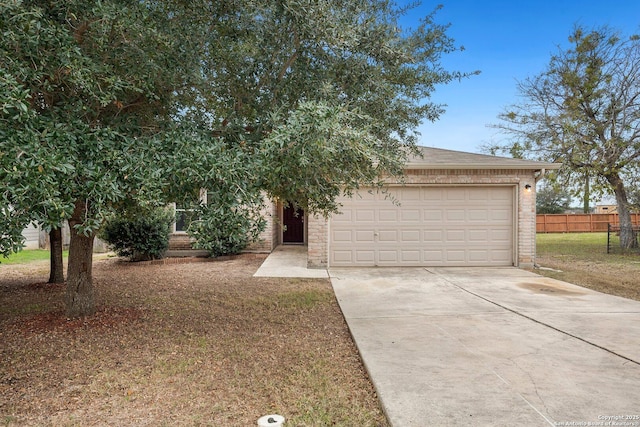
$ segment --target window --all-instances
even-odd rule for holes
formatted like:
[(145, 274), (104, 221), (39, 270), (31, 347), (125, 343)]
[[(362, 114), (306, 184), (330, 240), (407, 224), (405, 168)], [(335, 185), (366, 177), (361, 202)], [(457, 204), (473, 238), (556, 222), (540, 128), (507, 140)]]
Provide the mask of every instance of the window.
[(174, 231), (178, 233), (182, 233), (186, 232), (192, 220), (193, 213), (193, 209), (188, 209), (181, 205), (177, 204), (175, 206), (175, 222)]
[[(194, 219), (195, 211), (188, 206), (190, 205), (184, 205), (176, 203), (174, 205), (175, 214), (174, 233), (186, 233), (190, 224)], [(207, 199), (207, 194), (205, 190), (201, 190), (200, 195), (200, 203), (206, 203)]]

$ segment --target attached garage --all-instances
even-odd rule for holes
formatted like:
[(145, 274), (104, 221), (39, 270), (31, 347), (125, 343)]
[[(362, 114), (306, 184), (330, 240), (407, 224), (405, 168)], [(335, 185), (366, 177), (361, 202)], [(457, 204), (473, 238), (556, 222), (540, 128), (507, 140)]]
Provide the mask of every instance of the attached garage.
[(535, 192), (536, 183), (548, 169), (559, 169), (559, 164), (507, 158), (426, 147), (422, 147), (422, 156), (411, 159), (407, 164), (401, 182), (391, 181), (387, 182), (389, 193), (361, 190), (351, 198), (343, 198), (341, 212), (328, 219), (310, 215), (305, 222), (305, 243), (308, 247), (308, 266), (314, 268), (338, 267), (393, 266), (508, 266), (529, 267), (535, 265), (535, 243), (536, 221)]
[(515, 258), (515, 200), (515, 186), (430, 186), (413, 185), (401, 187), (392, 187), (388, 194), (371, 191), (362, 191), (352, 198), (340, 200), (343, 206), (340, 214), (332, 217), (329, 222), (329, 262), (332, 267), (351, 266), (513, 266)]

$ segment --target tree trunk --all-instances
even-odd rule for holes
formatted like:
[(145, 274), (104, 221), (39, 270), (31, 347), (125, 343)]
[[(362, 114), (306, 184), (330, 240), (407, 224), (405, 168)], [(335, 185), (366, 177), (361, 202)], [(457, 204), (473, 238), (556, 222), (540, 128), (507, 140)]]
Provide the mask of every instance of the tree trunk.
[(92, 278), (92, 258), (93, 252), (94, 232), (87, 236), (79, 233), (74, 225), (82, 223), (82, 219), (87, 209), (86, 203), (82, 201), (76, 201), (74, 212), (69, 220), (70, 232), (69, 263), (68, 268), (66, 298), (67, 316), (73, 318), (89, 316), (95, 314), (95, 307), (94, 292)]
[(49, 233), (50, 253), (50, 274), (48, 283), (64, 283), (63, 251), (62, 232), (60, 227), (56, 229), (52, 229)]
[(587, 214), (590, 213), (590, 177), (588, 172), (586, 172), (585, 175), (585, 180), (583, 198), (583, 213)]
[(612, 185), (617, 203), (617, 208), (620, 226), (620, 245), (622, 249), (638, 248), (638, 241), (637, 236), (633, 229), (633, 225), (628, 203), (626, 190), (623, 182), (617, 173), (606, 177), (608, 182)]

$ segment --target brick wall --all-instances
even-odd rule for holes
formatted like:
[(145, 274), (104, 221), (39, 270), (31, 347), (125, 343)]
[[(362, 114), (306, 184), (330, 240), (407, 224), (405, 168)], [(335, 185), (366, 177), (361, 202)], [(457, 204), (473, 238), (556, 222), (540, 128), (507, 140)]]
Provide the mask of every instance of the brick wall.
[(317, 215), (309, 215), (307, 222), (308, 249), (307, 260), (308, 268), (326, 268), (328, 265), (328, 222), (324, 217)]
[(245, 252), (261, 252), (270, 253), (278, 243), (279, 226), (278, 215), (278, 204), (265, 199), (265, 206), (262, 211), (263, 217), (267, 219), (265, 229), (262, 231), (257, 242), (251, 243), (245, 250)]
[[(261, 233), (257, 242), (252, 243), (246, 248), (244, 252), (261, 253), (269, 253), (279, 244), (278, 239), (279, 230), (278, 213), (278, 206), (269, 200), (265, 200), (265, 205), (262, 211), (262, 215), (267, 219), (265, 228)], [(169, 250), (176, 251), (191, 250), (194, 240), (185, 233), (174, 233), (170, 235), (169, 246)]]
[[(517, 189), (517, 204), (516, 261), (518, 267), (532, 267), (535, 262), (535, 241), (536, 223), (535, 200), (535, 179), (533, 171), (511, 170), (416, 170), (406, 170), (404, 180), (406, 184), (468, 185), (472, 184), (485, 185), (510, 185)], [(328, 261), (328, 223), (323, 217), (313, 216), (308, 219), (308, 267), (313, 268), (326, 268)], [(526, 184), (531, 186), (531, 192), (525, 190)]]
[(169, 242), (169, 250), (173, 251), (186, 250), (191, 250), (194, 239), (190, 238), (187, 234), (177, 234), (175, 233), (170, 235)]

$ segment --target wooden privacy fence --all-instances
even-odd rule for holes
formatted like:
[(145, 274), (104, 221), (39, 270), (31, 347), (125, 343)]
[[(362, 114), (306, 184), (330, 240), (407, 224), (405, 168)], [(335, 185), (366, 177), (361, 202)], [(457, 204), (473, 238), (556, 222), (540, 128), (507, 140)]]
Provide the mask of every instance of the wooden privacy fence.
[[(619, 225), (618, 214), (538, 214), (536, 221), (536, 231), (539, 233), (559, 233), (582, 232), (607, 232), (608, 228), (608, 224)], [(635, 213), (631, 215), (632, 224), (640, 226), (640, 213)]]

